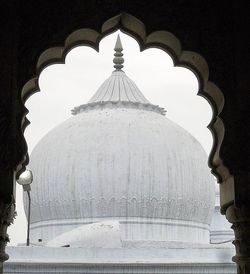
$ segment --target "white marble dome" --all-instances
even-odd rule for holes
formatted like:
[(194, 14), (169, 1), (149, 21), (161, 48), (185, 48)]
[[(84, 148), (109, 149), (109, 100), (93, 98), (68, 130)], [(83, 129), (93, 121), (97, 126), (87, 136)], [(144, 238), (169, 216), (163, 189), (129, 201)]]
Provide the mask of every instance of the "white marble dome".
[(111, 76), (100, 88), (88, 103), (72, 110), (75, 115), (52, 130), (40, 141), (33, 151), (30, 158), (30, 168), (33, 172), (34, 180), (32, 187), (31, 226), (31, 241), (37, 243), (39, 238), (44, 243), (51, 241), (59, 235), (70, 231), (85, 224), (107, 221), (118, 221), (120, 225), (121, 237), (124, 242), (159, 241), (171, 241), (205, 243), (209, 243), (209, 227), (214, 207), (214, 181), (207, 165), (207, 155), (197, 140), (182, 128), (165, 117), (163, 109), (151, 104), (141, 93), (135, 83), (126, 76), (117, 62), (116, 70)]

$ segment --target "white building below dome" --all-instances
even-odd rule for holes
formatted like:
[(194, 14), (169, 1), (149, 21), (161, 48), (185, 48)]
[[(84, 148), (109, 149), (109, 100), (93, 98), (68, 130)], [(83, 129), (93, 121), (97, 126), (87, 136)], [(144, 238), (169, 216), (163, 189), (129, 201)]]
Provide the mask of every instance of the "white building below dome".
[(5, 274), (17, 273), (22, 274), (50, 273), (65, 273), (69, 274), (78, 273), (101, 273), (130, 274), (128, 273), (149, 274), (158, 273), (171, 274), (175, 273), (182, 274), (190, 273), (191, 274), (236, 274), (236, 268), (231, 259), (234, 253), (234, 248), (226, 246), (218, 246), (211, 245), (207, 246), (181, 246), (177, 247), (171, 246), (156, 249), (151, 247), (133, 248), (120, 248), (116, 249), (112, 248), (98, 248), (93, 249), (62, 247), (8, 247), (7, 250), (10, 255), (10, 260), (5, 263)]

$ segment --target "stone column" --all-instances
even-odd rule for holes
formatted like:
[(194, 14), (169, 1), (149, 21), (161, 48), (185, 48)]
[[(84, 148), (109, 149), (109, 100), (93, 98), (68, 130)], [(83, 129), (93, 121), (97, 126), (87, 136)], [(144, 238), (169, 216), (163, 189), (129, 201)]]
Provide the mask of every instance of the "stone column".
[(3, 273), (3, 262), (9, 259), (8, 255), (5, 252), (5, 248), (7, 244), (8, 241), (9, 243), (9, 236), (8, 238), (7, 230), (8, 226), (12, 223), (15, 215), (15, 205), (16, 204), (12, 203), (7, 204), (0, 200), (0, 273)]
[(235, 196), (234, 203), (226, 208), (226, 217), (231, 224), (235, 234), (235, 239), (233, 243), (236, 249), (236, 254), (233, 258), (233, 261), (237, 263), (237, 274), (250, 274), (250, 173), (245, 172), (235, 176), (234, 181), (234, 186)]
[(250, 207), (246, 208), (242, 207), (238, 209), (235, 205), (231, 205), (226, 211), (226, 216), (229, 222), (233, 224), (232, 229), (234, 230), (235, 236), (235, 241), (234, 239), (233, 243), (235, 246), (236, 250), (236, 254), (233, 258), (233, 261), (237, 263), (237, 273), (240, 274), (249, 274), (250, 272)]

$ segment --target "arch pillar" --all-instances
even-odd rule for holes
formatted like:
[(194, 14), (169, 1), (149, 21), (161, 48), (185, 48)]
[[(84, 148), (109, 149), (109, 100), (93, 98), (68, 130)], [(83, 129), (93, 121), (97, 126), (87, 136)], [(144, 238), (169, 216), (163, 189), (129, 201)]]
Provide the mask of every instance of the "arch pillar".
[(8, 227), (13, 221), (15, 214), (15, 204), (12, 202), (8, 203), (4, 203), (1, 199), (0, 202), (0, 273), (3, 273), (3, 262), (7, 260), (8, 260), (9, 257), (7, 253), (5, 253), (5, 248), (7, 244), (9, 241), (9, 237), (7, 233), (7, 229)]
[(235, 238), (233, 242), (235, 246), (236, 251), (236, 255), (232, 259), (237, 265), (237, 274), (250, 274), (250, 194), (250, 173), (248, 172), (235, 176), (234, 181), (234, 189), (235, 195), (234, 204), (230, 205), (226, 210), (226, 217), (231, 224), (232, 222), (232, 229), (234, 230)]

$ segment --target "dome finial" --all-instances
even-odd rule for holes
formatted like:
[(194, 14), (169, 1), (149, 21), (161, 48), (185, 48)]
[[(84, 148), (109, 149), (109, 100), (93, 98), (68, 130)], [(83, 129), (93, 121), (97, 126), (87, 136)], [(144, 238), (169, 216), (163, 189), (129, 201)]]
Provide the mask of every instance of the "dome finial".
[(121, 70), (123, 67), (124, 59), (122, 58), (123, 54), (123, 52), (122, 54), (123, 49), (120, 38), (119, 34), (118, 34), (114, 50), (115, 50), (114, 59), (113, 58), (114, 68), (117, 70)]

